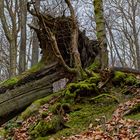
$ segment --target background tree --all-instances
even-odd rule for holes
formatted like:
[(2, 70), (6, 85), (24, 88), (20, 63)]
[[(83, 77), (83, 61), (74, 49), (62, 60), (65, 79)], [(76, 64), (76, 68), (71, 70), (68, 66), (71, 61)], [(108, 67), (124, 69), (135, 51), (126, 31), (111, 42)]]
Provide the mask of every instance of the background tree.
[(95, 17), (96, 25), (97, 39), (99, 42), (100, 52), (100, 56), (99, 56), (101, 68), (102, 69), (106, 68), (108, 65), (108, 56), (107, 45), (106, 36), (105, 25), (103, 5), (103, 1), (101, 0), (94, 0), (94, 9)]
[[(139, 22), (140, 18), (139, 13), (139, 6), (140, 4), (138, 0), (134, 0), (130, 1), (126, 0), (119, 1), (115, 0), (108, 0), (105, 2), (105, 6), (106, 12), (105, 14), (108, 32), (108, 42), (110, 47), (112, 43), (112, 49), (110, 49), (110, 54), (114, 57), (111, 57), (115, 63), (115, 65), (117, 65), (125, 67), (132, 67), (138, 69), (139, 69), (139, 44), (139, 36), (140, 26)], [(112, 55), (111, 53), (112, 51)]]
[[(4, 32), (7, 39), (9, 43), (10, 47), (10, 72), (9, 70), (10, 74), (9, 73), (10, 77), (16, 75), (17, 61), (17, 37), (18, 33), (17, 20), (18, 4), (17, 0), (14, 5), (13, 1), (3, 0), (1, 0), (0, 3), (0, 17)], [(10, 17), (10, 22), (9, 20)], [(5, 8), (6, 6), (6, 10)]]
[[(32, 47), (32, 55), (31, 66), (35, 65), (36, 64), (37, 64), (39, 57), (39, 44), (36, 32), (34, 30), (33, 32)], [(38, 11), (39, 11), (40, 7), (40, 0), (36, 0), (35, 6)], [(33, 21), (32, 21), (34, 25), (38, 26), (38, 21), (36, 17), (33, 17)]]
[(19, 58), (19, 73), (21, 73), (25, 71), (26, 69), (26, 39), (27, 39), (26, 35), (26, 31), (27, 15), (27, 0), (21, 0), (19, 1), (20, 5), (20, 27), (21, 33), (20, 31), (21, 36), (20, 40), (21, 44), (20, 42)]

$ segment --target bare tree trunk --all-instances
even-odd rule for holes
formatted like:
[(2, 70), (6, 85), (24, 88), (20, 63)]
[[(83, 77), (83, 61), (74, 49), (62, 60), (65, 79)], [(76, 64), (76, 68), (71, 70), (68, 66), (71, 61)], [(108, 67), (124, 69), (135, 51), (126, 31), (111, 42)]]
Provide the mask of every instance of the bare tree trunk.
[[(31, 66), (32, 66), (38, 63), (39, 55), (39, 44), (36, 32), (34, 30), (33, 35), (32, 49), (32, 55)], [(35, 5), (37, 10), (39, 11), (40, 7), (40, 0), (36, 0), (36, 1)], [(37, 26), (38, 26), (37, 19), (36, 17), (33, 17), (33, 24)]]
[(100, 52), (100, 56), (99, 60), (100, 58), (101, 69), (103, 69), (107, 67), (108, 65), (108, 56), (107, 43), (106, 38), (105, 23), (103, 9), (103, 1), (101, 0), (94, 0), (94, 11), (95, 15), (96, 25), (97, 38), (99, 42)]
[(37, 36), (34, 30), (33, 34), (33, 38), (32, 47), (32, 53), (31, 66), (32, 66), (38, 63), (39, 55), (39, 44)]
[(15, 40), (14, 39), (10, 41), (9, 40), (10, 46), (10, 77), (12, 77), (16, 75), (17, 63), (17, 49)]
[(107, 22), (106, 24), (107, 28), (111, 39), (110, 39), (113, 44), (117, 55), (122, 66), (123, 68), (124, 66), (124, 65), (125, 61), (124, 63), (120, 55), (117, 47), (115, 41), (112, 31)]
[[(12, 13), (14, 12), (10, 10), (10, 6), (9, 8), (8, 5), (7, 6), (8, 12), (9, 12), (12, 24), (12, 29), (10, 30), (6, 19), (6, 15), (4, 13), (4, 0), (1, 0), (0, 3), (0, 17), (4, 32), (7, 39), (10, 45), (10, 77), (11, 77), (16, 75), (16, 71), (17, 55), (17, 41), (16, 43), (17, 37), (16, 22), (16, 17), (14, 13)], [(6, 3), (6, 4), (8, 4), (7, 0)]]
[(27, 10), (26, 6), (27, 4), (26, 0), (21, 0), (20, 3), (21, 17), (21, 42), (20, 46), (19, 59), (19, 73), (21, 73), (25, 71), (26, 69), (26, 28), (27, 14)]
[(138, 33), (136, 27), (136, 7), (138, 6), (136, 1), (136, 4), (134, 0), (132, 0), (130, 6), (131, 4), (132, 12), (132, 21), (133, 29), (134, 43), (136, 49), (136, 53), (137, 65), (137, 69), (140, 70), (140, 49), (138, 37)]

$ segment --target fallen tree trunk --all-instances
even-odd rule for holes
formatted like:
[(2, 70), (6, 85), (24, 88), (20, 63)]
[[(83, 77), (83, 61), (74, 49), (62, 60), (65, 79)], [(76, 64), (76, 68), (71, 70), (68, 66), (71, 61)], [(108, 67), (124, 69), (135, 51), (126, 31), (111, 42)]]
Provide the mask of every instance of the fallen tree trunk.
[[(57, 64), (53, 65), (52, 64), (51, 68), (40, 72), (40, 76), (41, 78), (38, 77), (38, 80), (31, 80), (31, 81), (16, 87), (15, 87), (11, 90), (7, 90), (4, 94), (0, 94), (0, 125), (9, 119), (14, 116), (16, 116), (17, 113), (30, 104), (34, 101), (38, 99), (46, 96), (52, 93), (53, 92), (53, 88), (52, 84), (56, 81), (62, 78), (67, 77), (68, 79), (68, 72), (66, 75), (66, 73), (62, 67)], [(43, 74), (43, 78), (42, 76)]]

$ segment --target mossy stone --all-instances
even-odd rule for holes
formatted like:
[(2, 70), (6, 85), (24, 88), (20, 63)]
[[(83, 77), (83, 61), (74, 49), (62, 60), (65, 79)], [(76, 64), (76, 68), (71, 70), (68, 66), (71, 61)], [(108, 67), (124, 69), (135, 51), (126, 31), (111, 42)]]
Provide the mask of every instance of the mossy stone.
[(50, 108), (51, 112), (55, 113), (53, 114), (57, 114), (61, 111), (59, 110), (63, 110), (64, 113), (70, 113), (71, 111), (71, 105), (68, 103), (57, 103), (55, 104)]
[(99, 94), (99, 92), (95, 83), (90, 83), (87, 81), (82, 81), (78, 83), (73, 83), (69, 84), (65, 92), (65, 98), (70, 99), (70, 98), (75, 99), (79, 96), (82, 97), (87, 97), (94, 96)]
[(43, 120), (40, 121), (34, 128), (30, 133), (34, 138), (41, 136), (42, 137), (46, 136), (50, 134), (52, 134), (58, 131), (59, 129), (60, 131), (63, 127), (61, 123), (61, 121), (60, 117), (56, 116), (55, 116), (48, 122), (47, 122)]
[(124, 82), (127, 75), (124, 73), (120, 71), (116, 71), (114, 75), (114, 78), (112, 80), (113, 83), (119, 85), (123, 82)]

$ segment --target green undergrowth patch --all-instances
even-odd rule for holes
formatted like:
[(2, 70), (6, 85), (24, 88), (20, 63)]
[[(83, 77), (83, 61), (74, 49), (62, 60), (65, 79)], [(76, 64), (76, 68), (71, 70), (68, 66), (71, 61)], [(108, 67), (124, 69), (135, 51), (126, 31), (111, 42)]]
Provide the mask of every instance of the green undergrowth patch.
[(114, 76), (112, 80), (113, 84), (117, 86), (117, 85), (121, 86), (119, 85), (124, 85), (125, 78), (128, 76), (124, 73), (120, 71), (116, 71), (114, 74)]
[(140, 120), (140, 104), (138, 104), (134, 106), (125, 116), (127, 118), (136, 120)]
[(112, 80), (113, 84), (116, 85), (120, 85), (118, 86), (123, 85), (121, 86), (126, 85), (131, 86), (134, 85), (132, 86), (137, 85), (140, 83), (140, 79), (139, 81), (134, 74), (128, 74), (120, 71), (116, 71), (114, 74), (114, 76)]
[(88, 129), (89, 125), (91, 125), (92, 124), (94, 126), (104, 123), (101, 121), (97, 122), (96, 119), (99, 118), (106, 117), (104, 118), (109, 119), (111, 116), (116, 107), (117, 104), (113, 101), (111, 102), (105, 101), (107, 102), (95, 104), (91, 103), (79, 103), (72, 106), (72, 110), (73, 109), (68, 115), (68, 121), (64, 124), (68, 127), (61, 130), (57, 131), (57, 133), (48, 135), (49, 136), (43, 137), (42, 135), (35, 139), (40, 140), (48, 140), (52, 137), (56, 139), (62, 137), (62, 136), (67, 137), (71, 135), (77, 134)]
[(98, 58), (97, 58), (93, 61), (95, 62), (91, 64), (88, 68), (88, 70), (92, 71), (96, 70), (100, 68), (100, 62)]
[(102, 98), (110, 98), (114, 100), (115, 102), (119, 103), (119, 100), (113, 95), (108, 94), (104, 93), (104, 94), (99, 95), (93, 98), (91, 98), (91, 101), (95, 101), (95, 102), (101, 99), (102, 101)]
[(140, 120), (140, 113), (136, 113), (138, 114), (133, 114), (125, 116), (127, 119), (138, 120)]
[(78, 100), (81, 100), (81, 98), (86, 97), (93, 97), (98, 95), (99, 93), (97, 86), (98, 83), (100, 79), (100, 77), (101, 76), (97, 75), (95, 76), (83, 81), (75, 83), (70, 83), (65, 90), (64, 93), (65, 100), (64, 101), (68, 102), (66, 101), (70, 102), (71, 99), (71, 102)]

